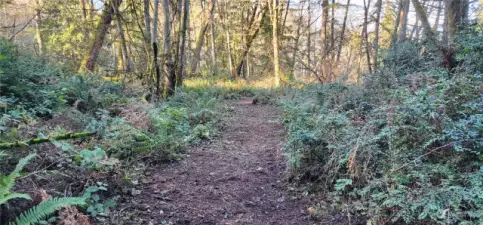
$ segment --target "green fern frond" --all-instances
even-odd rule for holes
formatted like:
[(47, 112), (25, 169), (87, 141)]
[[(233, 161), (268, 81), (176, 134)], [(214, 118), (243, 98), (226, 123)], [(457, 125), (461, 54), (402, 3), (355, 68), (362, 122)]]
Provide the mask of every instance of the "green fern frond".
[(17, 218), (15, 222), (8, 223), (11, 225), (29, 225), (34, 224), (38, 222), (43, 218), (53, 213), (57, 210), (63, 207), (74, 205), (81, 205), (85, 204), (85, 198), (73, 198), (67, 197), (69, 198), (55, 198), (47, 200), (34, 207), (23, 213)]
[(1, 205), (7, 202), (8, 200), (16, 198), (21, 198), (29, 200), (31, 200), (31, 198), (28, 194), (16, 193), (11, 193), (9, 194), (8, 194), (4, 196), (0, 196), (0, 205)]
[[(20, 177), (20, 173), (23, 168), (25, 167), (28, 162), (36, 156), (36, 154), (31, 154), (26, 157), (21, 159), (20, 159), (14, 170), (10, 175), (6, 176), (2, 174), (0, 174), (0, 198), (4, 199), (5, 197), (9, 195), (14, 185), (15, 181), (16, 178)], [(1, 204), (3, 204), (3, 202), (0, 203)]]
[(13, 178), (14, 179), (18, 178), (20, 175), (21, 170), (25, 167), (28, 162), (36, 156), (36, 154), (31, 154), (26, 157), (21, 159), (20, 159), (14, 170), (9, 176)]

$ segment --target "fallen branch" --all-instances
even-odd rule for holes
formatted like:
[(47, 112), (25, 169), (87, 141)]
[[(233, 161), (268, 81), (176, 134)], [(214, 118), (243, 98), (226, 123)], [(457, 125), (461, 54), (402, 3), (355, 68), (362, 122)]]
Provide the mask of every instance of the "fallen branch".
[(45, 138), (33, 138), (28, 140), (11, 142), (7, 143), (0, 143), (0, 149), (10, 149), (16, 147), (24, 147), (32, 145), (37, 144), (48, 142), (52, 140), (61, 140), (74, 139), (78, 138), (91, 136), (97, 133), (95, 132), (80, 132), (76, 133), (72, 132), (71, 133), (67, 133), (53, 136), (49, 136)]

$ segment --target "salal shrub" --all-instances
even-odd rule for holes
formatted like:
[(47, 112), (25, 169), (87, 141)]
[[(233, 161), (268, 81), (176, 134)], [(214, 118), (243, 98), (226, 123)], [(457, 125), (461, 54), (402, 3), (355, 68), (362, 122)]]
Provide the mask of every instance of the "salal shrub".
[[(364, 85), (327, 84), (318, 87), (309, 86), (289, 94), (281, 103), (285, 112), (284, 121), (291, 136), (284, 148), (289, 158), (291, 176), (294, 181), (311, 183), (311, 190), (324, 191), (335, 205), (350, 205), (350, 211), (366, 220), (368, 224), (483, 224), (483, 92), (483, 76), (477, 71), (470, 72), (455, 68), (455, 72), (449, 73), (437, 67), (420, 65), (422, 68), (401, 65), (397, 73), (388, 84), (380, 70), (372, 77), (367, 77)], [(399, 55), (389, 55), (394, 58)]]

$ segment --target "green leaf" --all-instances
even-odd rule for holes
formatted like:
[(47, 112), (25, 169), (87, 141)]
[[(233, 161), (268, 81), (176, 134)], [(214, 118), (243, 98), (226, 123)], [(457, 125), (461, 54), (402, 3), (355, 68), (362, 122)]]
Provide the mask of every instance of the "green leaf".
[(21, 214), (14, 222), (9, 223), (9, 225), (29, 225), (37, 223), (43, 218), (53, 213), (57, 210), (61, 208), (66, 206), (77, 205), (85, 205), (85, 198), (53, 198), (45, 201)]

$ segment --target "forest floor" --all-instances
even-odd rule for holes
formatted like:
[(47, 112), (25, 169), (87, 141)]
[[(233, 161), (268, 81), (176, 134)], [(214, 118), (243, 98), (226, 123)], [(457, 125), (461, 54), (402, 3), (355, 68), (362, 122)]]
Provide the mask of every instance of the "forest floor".
[(231, 103), (233, 111), (224, 113), (223, 122), (225, 126), (220, 137), (210, 141), (206, 141), (188, 149), (186, 158), (176, 163), (166, 164), (150, 169), (146, 172), (146, 180), (140, 194), (132, 198), (125, 210), (131, 213), (131, 221), (119, 218), (123, 223), (132, 224), (186, 224), (197, 225), (206, 224), (221, 225), (249, 224), (253, 225), (264, 224), (310, 224), (310, 217), (306, 211), (309, 204), (308, 199), (290, 194), (287, 190), (287, 184), (284, 180), (284, 174), (286, 167), (286, 161), (280, 150), (284, 141), (285, 130), (279, 121), (281, 115), (275, 106), (269, 105), (253, 105), (251, 99), (244, 98)]

